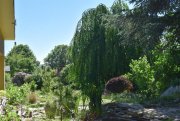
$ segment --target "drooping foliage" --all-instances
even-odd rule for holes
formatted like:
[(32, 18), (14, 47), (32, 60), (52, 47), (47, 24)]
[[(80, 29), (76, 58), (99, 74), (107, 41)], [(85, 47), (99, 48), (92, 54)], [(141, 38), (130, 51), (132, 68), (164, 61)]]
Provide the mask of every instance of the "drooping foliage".
[[(72, 59), (74, 66), (74, 71), (77, 78), (76, 80), (80, 85), (82, 92), (90, 98), (90, 106), (94, 109), (100, 109), (100, 107), (96, 107), (101, 104), (101, 97), (102, 91), (104, 87), (104, 83), (109, 79), (113, 77), (121, 75), (129, 71), (129, 64), (132, 59), (136, 59), (142, 55), (142, 50), (143, 46), (139, 46), (137, 42), (135, 47), (133, 42), (129, 43), (127, 42), (130, 38), (126, 38), (125, 33), (128, 26), (131, 26), (132, 22), (125, 22), (126, 12), (128, 12), (128, 8), (126, 4), (120, 1), (116, 1), (112, 7), (112, 13), (108, 11), (106, 7), (100, 4), (97, 8), (86, 11), (83, 15), (77, 26), (76, 32), (72, 42)], [(117, 25), (120, 20), (122, 23), (117, 26)], [(95, 104), (97, 102), (100, 104)], [(119, 19), (119, 21), (115, 21)]]
[(104, 5), (100, 5), (96, 7), (98, 8), (88, 10), (83, 13), (82, 17), (77, 26), (76, 32), (72, 42), (72, 55), (74, 66), (74, 70), (76, 74), (76, 78), (83, 93), (89, 97), (90, 99), (90, 110), (100, 112), (101, 106), (101, 97), (105, 79), (104, 81), (105, 74), (104, 76), (104, 71), (105, 65), (104, 67), (104, 62), (105, 56), (104, 58), (105, 48), (105, 28), (102, 22), (103, 16), (104, 15), (109, 13), (107, 9)]
[(106, 68), (105, 72), (107, 76), (107, 79), (117, 76), (121, 75), (129, 71), (129, 64), (131, 61), (131, 59), (136, 59), (140, 56), (144, 54), (143, 52), (144, 46), (141, 45), (139, 41), (139, 40), (133, 38), (128, 31), (134, 29), (132, 21), (131, 21), (126, 17), (129, 11), (127, 4), (120, 0), (116, 0), (112, 6), (111, 9), (112, 13), (108, 15), (104, 16), (105, 28), (106, 28), (105, 35), (106, 41), (106, 51), (105, 55), (106, 57), (105, 62)]

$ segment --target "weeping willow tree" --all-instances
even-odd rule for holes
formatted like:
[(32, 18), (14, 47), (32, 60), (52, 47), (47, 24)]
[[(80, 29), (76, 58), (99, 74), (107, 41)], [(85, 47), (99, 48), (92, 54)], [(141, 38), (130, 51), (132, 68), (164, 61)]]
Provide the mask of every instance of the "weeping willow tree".
[(76, 31), (73, 39), (71, 45), (72, 43), (72, 59), (74, 66), (74, 71), (76, 76), (76, 80), (79, 84), (80, 88), (84, 94), (88, 96), (90, 100), (89, 107), (92, 112), (95, 112), (100, 113), (101, 111), (101, 96), (103, 91), (105, 79), (104, 81), (104, 71), (105, 65), (104, 67), (105, 51), (105, 28), (102, 22), (103, 18), (103, 16), (109, 13), (108, 9), (104, 5), (100, 5), (96, 7), (98, 8), (90, 9), (84, 12), (81, 19), (78, 23)]
[(74, 67), (73, 71), (75, 75), (76, 79), (83, 94), (89, 97), (90, 101), (89, 107), (91, 111), (101, 112), (101, 97), (104, 87), (104, 83), (109, 79), (113, 77), (121, 75), (127, 73), (129, 70), (129, 64), (132, 59), (136, 59), (140, 57), (143, 53), (143, 49), (140, 45), (136, 38), (130, 38), (133, 36), (128, 34), (128, 31), (134, 27), (134, 23), (127, 18), (129, 11), (127, 4), (120, 0), (116, 0), (111, 8), (110, 12), (104, 5), (100, 5), (94, 9), (90, 9), (84, 12), (82, 18), (78, 23), (76, 31), (73, 39), (71, 44), (72, 56), (72, 60)]
[(121, 28), (116, 26), (115, 21), (118, 17), (122, 16), (122, 20), (125, 15), (124, 10), (128, 10), (128, 6), (119, 0), (114, 2), (110, 12), (104, 5), (100, 5), (94, 9), (90, 9), (84, 12), (81, 19), (78, 23), (76, 31), (73, 39), (71, 43), (72, 61), (74, 65), (74, 69), (73, 71), (75, 75), (76, 79), (83, 94), (89, 97), (90, 101), (89, 107), (91, 111), (101, 112), (101, 98), (104, 87), (104, 83), (110, 78), (123, 74), (129, 71), (129, 66), (128, 68), (129, 63), (132, 58), (134, 51), (131, 46), (123, 44), (124, 40), (125, 40), (124, 35), (119, 33), (124, 31), (123, 25)]

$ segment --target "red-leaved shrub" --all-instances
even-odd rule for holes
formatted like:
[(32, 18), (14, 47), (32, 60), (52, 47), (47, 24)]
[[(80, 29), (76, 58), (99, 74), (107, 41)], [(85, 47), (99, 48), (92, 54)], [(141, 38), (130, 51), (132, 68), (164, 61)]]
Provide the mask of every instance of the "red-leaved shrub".
[(133, 84), (130, 82), (132, 81), (130, 81), (126, 78), (122, 76), (118, 76), (120, 77), (115, 77), (110, 79), (106, 84), (105, 87), (106, 91), (109, 91), (113, 93), (121, 93), (125, 91), (125, 90), (130, 91), (134, 90), (133, 89)]

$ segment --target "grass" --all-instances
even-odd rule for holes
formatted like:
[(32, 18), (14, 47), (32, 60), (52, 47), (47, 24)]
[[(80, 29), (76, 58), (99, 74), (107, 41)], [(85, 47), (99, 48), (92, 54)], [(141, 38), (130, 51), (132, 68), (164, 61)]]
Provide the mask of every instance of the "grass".
[(125, 92), (118, 94), (114, 94), (104, 95), (102, 96), (103, 100), (103, 104), (113, 102), (128, 103), (141, 103), (143, 101), (143, 97), (141, 95), (130, 93)]
[(160, 97), (159, 97), (149, 100), (148, 100), (144, 103), (147, 105), (154, 104), (158, 105), (156, 104), (160, 105), (167, 106), (173, 105), (179, 103), (180, 105), (180, 93), (176, 93), (170, 96)]

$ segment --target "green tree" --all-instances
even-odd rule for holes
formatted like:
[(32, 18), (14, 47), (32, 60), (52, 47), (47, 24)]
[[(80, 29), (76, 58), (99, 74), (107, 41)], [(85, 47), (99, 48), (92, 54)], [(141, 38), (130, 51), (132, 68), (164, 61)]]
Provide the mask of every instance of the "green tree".
[(180, 2), (179, 0), (162, 0), (164, 1), (158, 0), (149, 0), (151, 1), (145, 0), (126, 0), (129, 1), (129, 2), (134, 4), (136, 8), (139, 8), (143, 11), (148, 13), (152, 15), (162, 14), (166, 14), (170, 12), (177, 12), (179, 10)]
[(180, 62), (178, 61), (180, 57), (180, 44), (178, 43), (169, 43), (169, 41), (173, 42), (174, 37), (173, 33), (167, 31), (161, 38), (161, 43), (157, 45), (156, 45), (155, 49), (151, 51), (152, 54), (151, 65), (148, 61), (146, 56), (145, 55), (142, 59), (140, 56), (139, 60), (134, 60), (130, 63), (130, 67), (131, 69), (129, 74), (128, 72), (128, 77), (136, 84), (138, 89), (137, 92), (144, 95), (149, 98), (160, 95), (163, 91), (170, 87), (170, 86), (179, 85), (180, 75), (179, 77), (180, 69)]
[(48, 55), (44, 60), (45, 64), (46, 64), (52, 68), (53, 69), (57, 69), (57, 71), (58, 75), (64, 66), (65, 68), (65, 65), (69, 63), (68, 54), (68, 46), (66, 45), (57, 45), (59, 46), (55, 46), (55, 47)]
[(84, 12), (82, 17), (77, 26), (76, 32), (72, 42), (72, 59), (74, 66), (74, 71), (76, 76), (76, 80), (79, 84), (80, 88), (84, 94), (88, 96), (90, 100), (89, 106), (90, 110), (99, 113), (101, 112), (101, 96), (103, 91), (104, 83), (104, 71), (103, 73), (105, 66), (104, 67), (105, 43), (105, 28), (102, 22), (102, 19), (103, 15), (108, 14), (109, 11), (107, 10), (106, 6), (102, 5), (100, 5), (96, 7), (98, 8), (88, 10)]
[[(177, 38), (172, 41), (176, 41), (180, 39), (180, 21), (179, 23), (180, 15), (180, 10), (179, 12), (180, 6), (180, 1), (178, 0), (162, 0), (164, 1), (158, 0), (126, 0), (129, 1), (131, 3), (133, 3), (135, 7), (131, 12), (130, 16), (134, 19), (134, 23), (138, 23), (143, 26), (142, 22), (143, 23), (146, 22), (146, 25), (150, 25), (144, 28), (151, 30), (152, 27), (154, 31), (154, 32), (152, 31), (153, 34), (150, 35), (153, 37), (155, 38), (149, 40), (151, 41), (155, 41), (155, 39), (158, 38), (159, 40), (160, 37), (167, 28), (172, 32), (173, 30), (175, 37)], [(138, 22), (135, 18), (138, 18), (139, 20)], [(155, 37), (154, 35), (157, 35), (156, 36), (156, 38)]]
[[(122, 75), (130, 70), (129, 65), (131, 59), (136, 60), (140, 57), (146, 55), (147, 59), (141, 59), (136, 63), (140, 65), (143, 64), (144, 67), (137, 71), (141, 72), (142, 70), (149, 71), (149, 78), (145, 78), (147, 74), (139, 74), (138, 78), (144, 78), (149, 82), (153, 83), (152, 78), (156, 72), (153, 72), (151, 65), (154, 61), (153, 60), (153, 55), (151, 52), (156, 46), (161, 43), (161, 37), (167, 30), (173, 33), (174, 38), (167, 42), (172, 45), (179, 45), (179, 35), (177, 34), (179, 31), (179, 25), (178, 21), (179, 17), (179, 13), (177, 9), (180, 6), (174, 4), (174, 0), (171, 6), (173, 10), (169, 9), (166, 11), (159, 9), (159, 12), (150, 12), (152, 11), (145, 8), (144, 3), (151, 2), (143, 0), (137, 5), (138, 1), (134, 0), (127, 0), (135, 4), (135, 6), (133, 9), (129, 10), (127, 5), (121, 0), (116, 0), (112, 6), (110, 11), (110, 13), (104, 5), (100, 5), (96, 8), (88, 10), (84, 12), (82, 17), (78, 24), (74, 37), (71, 44), (73, 68), (73, 72), (75, 73), (76, 79), (83, 94), (84, 94), (90, 98), (90, 109), (93, 110), (100, 111), (101, 97), (103, 87), (105, 81), (114, 76)], [(178, 56), (178, 54), (174, 53), (178, 50), (172, 48), (171, 52)], [(174, 58), (178, 64), (178, 59)], [(151, 1), (157, 2), (157, 0), (153, 0)], [(156, 5), (161, 5), (161, 2)], [(133, 65), (134, 68), (138, 66)], [(164, 1), (162, 6), (164, 6)], [(171, 24), (170, 19), (172, 22)]]
[(6, 65), (10, 65), (11, 71), (10, 70), (11, 75), (14, 75), (15, 72), (20, 72), (20, 71), (28, 73), (32, 73), (37, 65), (37, 62), (35, 57), (33, 53), (28, 46), (29, 45), (25, 45), (19, 44), (21, 45), (14, 46), (11, 51), (10, 51), (6, 57)]
[[(150, 61), (149, 61), (153, 67), (155, 71), (155, 78), (161, 85), (160, 84), (161, 91), (162, 91), (172, 84), (170, 83), (174, 83), (174, 80), (179, 80), (179, 77), (177, 73), (179, 73), (179, 68), (178, 68), (180, 64), (179, 62), (180, 54), (179, 56), (180, 34), (180, 21), (179, 23), (180, 17), (180, 1), (178, 0), (162, 0), (164, 1), (158, 0), (128, 0), (129, 2), (134, 4), (135, 8), (130, 12), (129, 17), (130, 18), (134, 20), (133, 23), (138, 26), (142, 28), (143, 26), (144, 30), (139, 34), (143, 37), (141, 38), (145, 37), (145, 39), (146, 43), (150, 43), (150, 44), (154, 49), (152, 55), (150, 50), (149, 52), (150, 52), (148, 56), (147, 56)], [(138, 30), (133, 33), (137, 34)], [(127, 31), (130, 32), (131, 34), (131, 31)]]
[(180, 83), (180, 74), (179, 76), (180, 70), (180, 61), (179, 63), (180, 57), (180, 43), (174, 42), (176, 43), (172, 43), (175, 38), (176, 38), (173, 33), (169, 32), (166, 32), (164, 36), (160, 39), (162, 40), (161, 44), (157, 45), (155, 49), (152, 52), (153, 57), (152, 61), (153, 68), (155, 71), (155, 78), (156, 80), (159, 84), (160, 88), (160, 92), (161, 92), (168, 88), (169, 86), (174, 85), (179, 85)]
[(82, 17), (77, 26), (76, 32), (72, 42), (72, 59), (74, 66), (74, 71), (77, 77), (76, 81), (77, 80), (79, 84), (83, 94), (84, 94), (90, 98), (90, 109), (98, 111), (101, 107), (101, 96), (104, 86), (104, 84), (109, 78), (123, 74), (129, 71), (129, 64), (132, 58), (135, 59), (138, 57), (139, 53), (136, 49), (133, 44), (124, 43), (125, 38), (123, 37), (124, 26), (119, 27), (118, 28), (114, 22), (116, 22), (115, 20), (120, 17), (125, 17), (125, 11), (129, 9), (126, 4), (120, 1), (116, 1), (112, 7), (112, 12), (114, 13), (109, 12), (105, 6), (101, 5), (94, 9), (89, 10), (84, 12)]
[(115, 0), (112, 6), (111, 5), (111, 10), (113, 14), (122, 14), (122, 12), (124, 12), (128, 10), (129, 9), (127, 4), (122, 1), (124, 0)]

